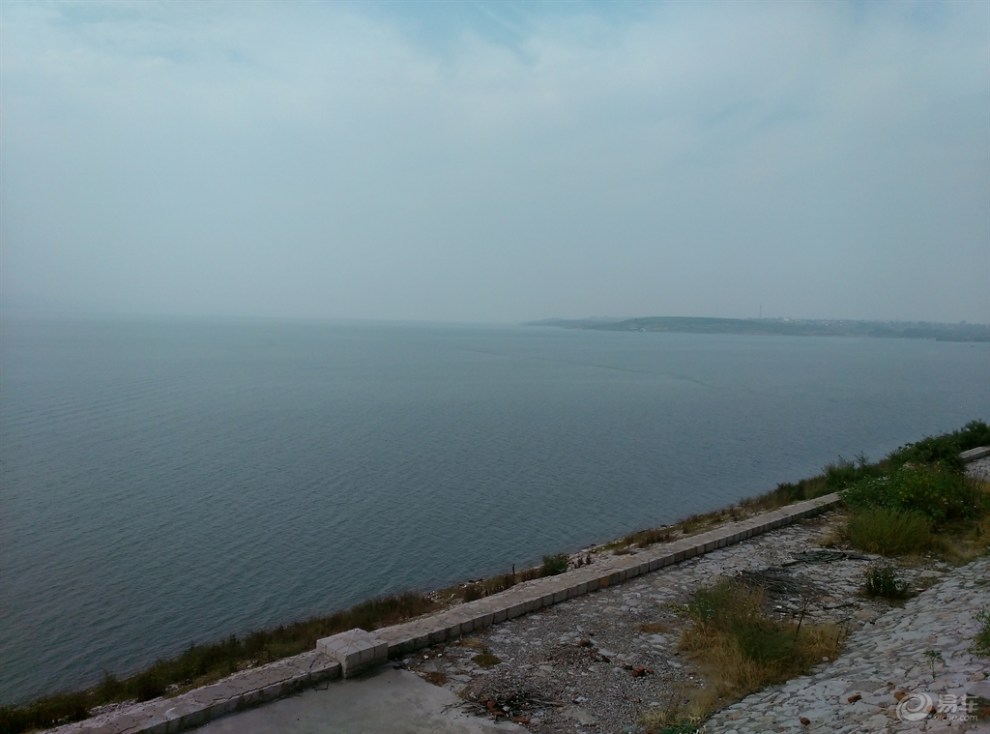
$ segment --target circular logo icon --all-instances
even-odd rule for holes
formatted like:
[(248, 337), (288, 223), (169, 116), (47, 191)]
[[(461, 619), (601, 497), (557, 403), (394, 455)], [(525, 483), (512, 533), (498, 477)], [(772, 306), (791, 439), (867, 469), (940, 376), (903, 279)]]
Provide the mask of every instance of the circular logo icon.
[(926, 693), (912, 693), (899, 701), (896, 707), (896, 715), (899, 720), (908, 722), (925, 720), (934, 708), (934, 702), (931, 696)]

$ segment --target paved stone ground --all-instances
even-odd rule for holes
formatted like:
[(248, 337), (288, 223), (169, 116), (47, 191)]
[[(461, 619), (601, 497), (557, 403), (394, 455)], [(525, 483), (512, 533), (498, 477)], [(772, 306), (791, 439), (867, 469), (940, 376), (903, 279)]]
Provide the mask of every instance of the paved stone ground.
[[(534, 705), (510, 712), (529, 719), (528, 729), (543, 734), (590, 734), (594, 732), (637, 732), (639, 715), (670, 703), (678, 685), (697, 679), (699, 673), (677, 652), (677, 640), (684, 621), (676, 609), (699, 587), (713, 583), (719, 576), (772, 569), (786, 590), (773, 596), (773, 606), (781, 616), (798, 613), (804, 607), (807, 621), (832, 621), (854, 631), (891, 610), (887, 602), (867, 600), (856, 595), (872, 556), (847, 557), (827, 563), (795, 563), (795, 554), (821, 549), (820, 542), (832, 533), (841, 516), (832, 512), (826, 517), (775, 531), (739, 545), (717, 550), (674, 567), (505, 623), (453, 643), (435, 646), (405, 658), (407, 666), (459, 693), (465, 690), (483, 700), (487, 693), (514, 688), (534, 700), (554, 702), (553, 706)], [(930, 586), (949, 572), (947, 564), (932, 559), (901, 572), (917, 588)], [(485, 650), (502, 661), (490, 670), (483, 669), (474, 658)], [(638, 667), (653, 671), (634, 675)]]
[[(985, 677), (990, 670), (990, 661), (967, 652), (977, 628), (976, 613), (990, 602), (990, 559), (984, 557), (959, 570), (933, 558), (898, 570), (916, 591), (927, 590), (900, 607), (858, 596), (866, 568), (879, 558), (865, 554), (826, 562), (795, 562), (802, 552), (818, 551), (843, 518), (839, 511), (695, 558), (681, 564), (413, 654), (401, 661), (424, 677), (478, 701), (513, 693), (515, 702), (508, 714), (526, 718), (528, 730), (542, 734), (640, 733), (639, 715), (670, 704), (677, 688), (698, 678), (698, 672), (677, 651), (677, 639), (684, 621), (675, 611), (696, 589), (726, 575), (771, 570), (783, 588), (772, 597), (772, 605), (782, 617), (805, 609), (805, 620), (837, 622), (851, 634), (841, 658), (811, 675), (754, 695), (720, 713), (706, 725), (706, 732), (851, 732), (976, 731), (989, 726), (966, 720), (964, 709), (945, 720), (899, 721), (895, 693), (902, 691), (902, 716), (930, 698), (935, 705), (953, 701), (945, 696), (990, 695)], [(990, 458), (971, 464), (970, 473), (990, 477)], [(925, 650), (939, 650), (934, 681)], [(862, 697), (852, 705), (847, 700), (857, 694)], [(477, 658), (483, 652), (495, 658)], [(483, 714), (481, 706), (468, 706)]]
[[(852, 634), (841, 657), (815, 673), (752, 695), (720, 712), (707, 723), (708, 731), (741, 734), (771, 732), (893, 732), (990, 732), (990, 721), (976, 722), (962, 702), (975, 696), (990, 701), (990, 659), (973, 654), (970, 643), (980, 627), (976, 614), (990, 607), (990, 556), (984, 556), (964, 567), (947, 573), (938, 585)], [(990, 482), (990, 456), (971, 463), (966, 469), (970, 475)], [(942, 714), (931, 719), (922, 715), (933, 704)], [(934, 660), (925, 653), (938, 653)]]
[[(979, 627), (975, 614), (990, 605), (990, 557), (985, 556), (950, 574), (935, 587), (852, 634), (841, 657), (812, 674), (750, 696), (720, 712), (707, 723), (707, 731), (734, 734), (774, 732), (797, 732), (846, 734), (852, 732), (945, 732), (990, 731), (990, 722), (979, 723), (969, 716), (965, 700), (978, 696), (990, 701), (990, 659), (977, 657), (969, 648)], [(929, 719), (923, 714), (932, 705), (943, 708), (944, 718)], [(934, 650), (939, 656), (933, 661), (925, 652)]]

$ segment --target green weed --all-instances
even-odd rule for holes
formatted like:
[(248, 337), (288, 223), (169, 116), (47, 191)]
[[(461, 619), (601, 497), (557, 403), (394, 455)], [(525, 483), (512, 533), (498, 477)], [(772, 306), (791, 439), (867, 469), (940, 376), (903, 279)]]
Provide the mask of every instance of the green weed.
[(905, 599), (909, 594), (907, 582), (901, 579), (894, 568), (887, 564), (880, 564), (869, 567), (866, 572), (863, 592), (868, 596), (894, 600)]
[(565, 554), (543, 556), (543, 561), (541, 569), (543, 576), (549, 576), (561, 574), (568, 571), (569, 557)]
[(918, 512), (878, 507), (873, 507), (852, 512), (845, 528), (845, 537), (853, 547), (869, 552), (889, 556), (919, 555), (931, 549), (933, 545), (933, 538), (930, 524), (926, 516)]

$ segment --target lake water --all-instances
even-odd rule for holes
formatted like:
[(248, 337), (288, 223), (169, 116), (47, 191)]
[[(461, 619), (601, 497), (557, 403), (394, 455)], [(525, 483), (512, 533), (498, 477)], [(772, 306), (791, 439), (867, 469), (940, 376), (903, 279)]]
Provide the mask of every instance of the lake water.
[(820, 471), (827, 462), (863, 453), (874, 459), (909, 441), (990, 417), (990, 345), (926, 341), (598, 332), (532, 327), (347, 323), (143, 321), (5, 321), (0, 339), (0, 703), (94, 682), (106, 671), (125, 674), (195, 643), (335, 610), (372, 596), (412, 588), (422, 589), (533, 563), (546, 553), (564, 551), (717, 507)]

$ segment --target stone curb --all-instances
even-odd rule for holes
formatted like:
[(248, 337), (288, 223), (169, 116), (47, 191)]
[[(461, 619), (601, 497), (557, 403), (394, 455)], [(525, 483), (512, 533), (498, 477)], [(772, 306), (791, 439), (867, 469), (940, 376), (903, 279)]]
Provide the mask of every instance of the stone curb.
[(960, 456), (964, 463), (969, 463), (985, 457), (990, 456), (990, 446), (985, 447), (978, 447), (960, 453)]
[(232, 675), (216, 683), (170, 698), (146, 702), (47, 731), (53, 734), (170, 734), (195, 728), (224, 715), (286, 696), (320, 682), (353, 675), (391, 658), (400, 657), (421, 648), (466, 635), (498, 623), (615, 584), (819, 514), (840, 503), (837, 492), (724, 525), (701, 534), (661, 544), (626, 555), (608, 557), (572, 571), (520, 583), (508, 590), (424, 617), (371, 632), (353, 630), (319, 640), (316, 650)]
[(729, 523), (713, 530), (670, 543), (660, 544), (630, 555), (610, 557), (587, 566), (558, 575), (520, 583), (505, 591), (423, 618), (377, 630), (375, 634), (380, 640), (388, 643), (389, 658), (400, 657), (423, 647), (463, 636), (505, 620), (591, 592), (726, 546), (823, 512), (840, 502), (837, 494), (831, 494), (740, 521)]
[(135, 704), (123, 709), (45, 731), (61, 734), (170, 734), (195, 728), (224, 715), (285, 697), (319, 683), (341, 677), (341, 667), (339, 663), (316, 651), (312, 651), (237, 673), (213, 684), (189, 691), (178, 696)]

